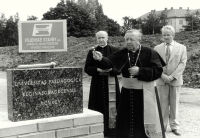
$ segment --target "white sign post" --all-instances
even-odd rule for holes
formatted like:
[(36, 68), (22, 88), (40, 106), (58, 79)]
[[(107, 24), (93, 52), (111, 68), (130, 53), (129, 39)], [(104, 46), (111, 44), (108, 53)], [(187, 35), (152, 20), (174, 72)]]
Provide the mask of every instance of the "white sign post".
[(19, 51), (20, 53), (25, 52), (41, 52), (41, 57), (42, 61), (40, 62), (45, 63), (46, 61), (46, 52), (62, 52), (67, 51), (67, 31), (66, 20), (43, 20), (39, 21), (19, 21), (18, 27), (19, 37)]

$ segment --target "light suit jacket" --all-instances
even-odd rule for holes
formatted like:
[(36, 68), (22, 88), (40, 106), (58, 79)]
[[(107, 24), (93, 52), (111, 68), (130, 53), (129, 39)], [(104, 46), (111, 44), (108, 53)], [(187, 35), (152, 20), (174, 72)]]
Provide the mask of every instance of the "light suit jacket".
[[(186, 47), (183, 45), (174, 41), (174, 43), (170, 58), (167, 66), (163, 67), (163, 73), (169, 76), (171, 75), (172, 76), (175, 78), (169, 85), (174, 86), (179, 86), (183, 85), (183, 80), (182, 75), (184, 70), (186, 66), (187, 58), (187, 54)], [(159, 45), (155, 46), (154, 50), (155, 49), (158, 52), (165, 62), (166, 62), (165, 51), (165, 45), (166, 44), (162, 43)], [(157, 85), (165, 85), (165, 83), (160, 77), (156, 82)]]

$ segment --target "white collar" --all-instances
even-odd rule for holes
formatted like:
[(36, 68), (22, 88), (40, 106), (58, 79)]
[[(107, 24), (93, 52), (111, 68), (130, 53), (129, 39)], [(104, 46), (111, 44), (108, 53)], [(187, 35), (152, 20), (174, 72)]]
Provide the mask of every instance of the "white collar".
[[(170, 46), (174, 46), (175, 45), (175, 41), (173, 39), (172, 42), (171, 41)], [(164, 45), (165, 43), (165, 46), (167, 46), (165, 41)]]
[(103, 48), (107, 46), (108, 45), (101, 46), (97, 45), (102, 48)]

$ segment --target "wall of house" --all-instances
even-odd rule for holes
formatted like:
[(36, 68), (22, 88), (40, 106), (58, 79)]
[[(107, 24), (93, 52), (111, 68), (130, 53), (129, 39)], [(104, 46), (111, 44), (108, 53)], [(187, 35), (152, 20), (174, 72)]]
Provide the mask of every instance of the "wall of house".
[(187, 24), (186, 20), (184, 19), (186, 18), (169, 18), (168, 21), (168, 25), (172, 25), (175, 29), (176, 32), (179, 32), (184, 30), (183, 26)]

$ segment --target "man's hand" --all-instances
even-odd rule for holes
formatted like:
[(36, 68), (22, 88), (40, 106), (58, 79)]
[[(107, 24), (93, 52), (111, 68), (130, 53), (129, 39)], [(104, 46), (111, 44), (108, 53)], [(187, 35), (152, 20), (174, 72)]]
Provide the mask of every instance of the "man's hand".
[(135, 66), (132, 67), (128, 69), (130, 74), (131, 75), (136, 76), (134, 75), (138, 75), (139, 71), (139, 67)]
[(99, 68), (97, 68), (97, 71), (100, 72), (109, 72), (113, 69), (112, 68), (103, 70)]
[(103, 57), (102, 53), (98, 51), (94, 51), (92, 52), (93, 54), (93, 58), (96, 60), (101, 61)]
[(169, 78), (166, 74), (162, 73), (161, 78), (162, 78), (164, 82), (169, 84), (170, 83), (170, 79)]
[(103, 70), (99, 68), (97, 68), (98, 73), (99, 72), (103, 72)]
[(170, 82), (174, 80), (175, 78), (172, 76), (168, 76), (168, 77), (170, 81)]

